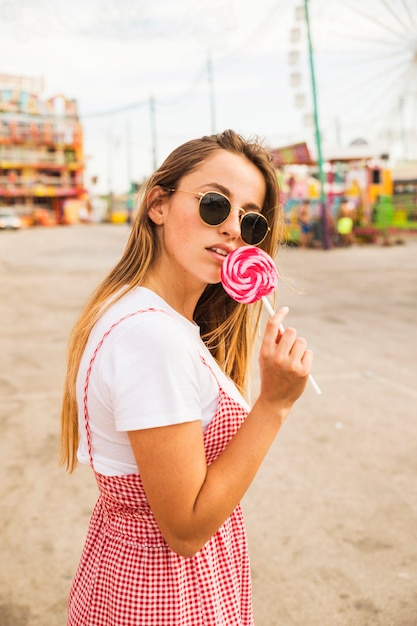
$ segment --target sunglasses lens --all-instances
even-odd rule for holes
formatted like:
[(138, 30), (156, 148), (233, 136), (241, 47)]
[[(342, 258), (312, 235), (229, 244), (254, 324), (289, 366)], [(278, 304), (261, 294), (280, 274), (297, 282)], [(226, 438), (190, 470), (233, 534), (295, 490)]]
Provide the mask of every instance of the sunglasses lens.
[(261, 214), (253, 212), (244, 215), (241, 221), (241, 235), (243, 240), (250, 245), (257, 245), (263, 241), (267, 234), (268, 230), (268, 224), (266, 218)]
[(230, 213), (231, 206), (228, 199), (220, 194), (213, 192), (208, 192), (200, 199), (200, 215), (202, 220), (207, 224), (213, 226), (218, 225), (225, 221)]
[[(199, 206), (200, 216), (203, 221), (208, 225), (215, 226), (222, 224), (229, 216), (231, 209), (231, 204), (227, 197), (215, 192), (208, 192), (201, 197)], [(254, 212), (248, 212), (241, 218), (241, 237), (248, 245), (257, 245), (263, 241), (268, 232), (268, 223), (266, 219), (262, 214)]]

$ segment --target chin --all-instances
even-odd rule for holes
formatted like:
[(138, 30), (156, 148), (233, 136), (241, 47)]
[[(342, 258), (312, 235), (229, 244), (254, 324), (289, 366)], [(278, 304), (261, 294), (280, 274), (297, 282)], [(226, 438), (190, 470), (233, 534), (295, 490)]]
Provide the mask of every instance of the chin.
[(221, 280), (220, 271), (219, 274), (215, 276), (213, 276), (207, 279), (207, 284), (209, 284), (213, 285), (221, 283)]

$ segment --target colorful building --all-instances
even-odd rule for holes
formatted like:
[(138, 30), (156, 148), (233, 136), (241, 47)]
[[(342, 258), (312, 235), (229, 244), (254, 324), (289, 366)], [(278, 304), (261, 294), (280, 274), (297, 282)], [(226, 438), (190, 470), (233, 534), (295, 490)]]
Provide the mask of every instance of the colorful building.
[(83, 201), (86, 195), (84, 184), (83, 134), (77, 111), (76, 101), (61, 95), (42, 100), (43, 82), (40, 78), (0, 75), (0, 206), (12, 207), (20, 214), (41, 223), (65, 223), (66, 205)]

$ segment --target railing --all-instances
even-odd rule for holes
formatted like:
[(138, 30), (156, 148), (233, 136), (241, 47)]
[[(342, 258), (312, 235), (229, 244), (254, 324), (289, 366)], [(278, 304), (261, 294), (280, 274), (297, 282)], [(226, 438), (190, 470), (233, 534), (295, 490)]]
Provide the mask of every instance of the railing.
[(23, 165), (30, 165), (34, 167), (41, 165), (57, 166), (60, 167), (77, 162), (76, 153), (72, 150), (59, 150), (51, 152), (46, 149), (42, 149), (24, 148), (12, 146), (0, 146), (0, 167), (7, 168), (13, 167), (17, 168)]

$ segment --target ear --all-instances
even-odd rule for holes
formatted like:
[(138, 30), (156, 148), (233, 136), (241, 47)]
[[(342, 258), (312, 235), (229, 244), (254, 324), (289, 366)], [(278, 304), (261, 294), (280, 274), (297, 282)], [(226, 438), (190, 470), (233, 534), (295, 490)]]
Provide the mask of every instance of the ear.
[(157, 186), (151, 189), (148, 193), (147, 198), (147, 211), (149, 219), (156, 225), (162, 225), (164, 222), (165, 212), (167, 197), (166, 193), (161, 187)]

